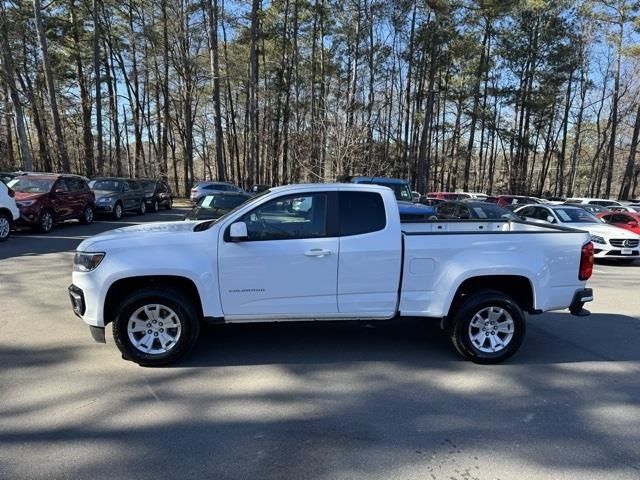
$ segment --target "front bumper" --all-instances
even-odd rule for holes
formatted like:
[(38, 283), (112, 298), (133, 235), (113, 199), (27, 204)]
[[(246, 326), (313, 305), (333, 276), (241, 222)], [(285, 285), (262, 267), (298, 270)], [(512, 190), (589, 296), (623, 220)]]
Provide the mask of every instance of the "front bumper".
[[(73, 284), (68, 287), (69, 295), (73, 311), (75, 315), (84, 320), (83, 317), (86, 311), (86, 304), (83, 290)], [(90, 332), (94, 340), (99, 343), (106, 343), (105, 336), (104, 327), (100, 327), (92, 325), (89, 325)]]
[(22, 207), (19, 209), (20, 213), (19, 218), (14, 222), (16, 226), (26, 226), (31, 227), (39, 225), (42, 209), (38, 208), (28, 207)]
[(594, 244), (594, 258), (607, 259), (605, 258), (618, 259), (629, 259), (640, 258), (640, 250), (638, 247), (626, 249), (613, 248), (609, 247), (601, 248), (600, 244)]
[(585, 303), (593, 301), (593, 290), (590, 288), (583, 288), (575, 292), (571, 303), (569, 307), (571, 314), (578, 316), (587, 316), (591, 313), (583, 307)]
[(96, 203), (95, 207), (95, 211), (98, 212), (111, 213), (113, 210), (115, 204), (102, 204)]

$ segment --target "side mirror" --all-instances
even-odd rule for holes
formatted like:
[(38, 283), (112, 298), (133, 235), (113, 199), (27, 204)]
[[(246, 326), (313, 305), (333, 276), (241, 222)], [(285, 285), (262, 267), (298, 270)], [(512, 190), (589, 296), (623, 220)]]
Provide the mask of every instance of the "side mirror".
[(64, 189), (61, 187), (59, 186), (55, 188), (54, 192), (57, 194), (59, 194), (64, 193)]
[(632, 220), (628, 222), (627, 225), (633, 228), (638, 227), (639, 224), (638, 221)]
[(230, 229), (230, 237), (231, 241), (236, 242), (248, 239), (248, 233), (246, 223), (241, 221), (231, 224)]
[(549, 214), (546, 218), (546, 221), (550, 223), (554, 223), (555, 221), (554, 217), (550, 215)]

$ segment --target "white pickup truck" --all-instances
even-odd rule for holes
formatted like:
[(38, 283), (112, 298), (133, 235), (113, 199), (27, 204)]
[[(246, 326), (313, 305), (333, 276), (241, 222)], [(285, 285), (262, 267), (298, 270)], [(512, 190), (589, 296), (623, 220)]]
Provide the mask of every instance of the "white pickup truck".
[(95, 341), (105, 342), (104, 326), (113, 322), (113, 339), (125, 358), (149, 367), (172, 363), (194, 346), (203, 322), (254, 322), (332, 320), (386, 320), (398, 317), (424, 317), (438, 319), (459, 354), (477, 363), (496, 363), (509, 357), (520, 347), (525, 333), (525, 314), (569, 308), (574, 315), (589, 314), (582, 306), (592, 300), (592, 291), (584, 286), (593, 269), (593, 249), (588, 232), (510, 221), (428, 221), (401, 224), (394, 192), (384, 186), (352, 184), (306, 184), (273, 188), (215, 221), (155, 223), (118, 229), (89, 238), (80, 244), (75, 255), (73, 279), (69, 292), (74, 312), (89, 325)]

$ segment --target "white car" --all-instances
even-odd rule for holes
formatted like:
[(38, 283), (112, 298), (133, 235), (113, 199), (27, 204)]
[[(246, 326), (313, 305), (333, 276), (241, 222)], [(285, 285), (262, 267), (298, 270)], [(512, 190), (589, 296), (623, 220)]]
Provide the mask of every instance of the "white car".
[(595, 258), (602, 258), (622, 260), (631, 262), (640, 257), (640, 237), (632, 232), (606, 224), (590, 213), (582, 208), (565, 205), (558, 206), (548, 205), (530, 205), (515, 210), (516, 214), (525, 217), (527, 221), (549, 223), (587, 231), (591, 234), (591, 239), (594, 245), (594, 252)]
[(614, 200), (598, 198), (569, 198), (564, 202), (567, 204), (580, 204), (597, 205), (605, 207), (618, 206), (622, 204), (619, 202)]
[(164, 365), (175, 361), (195, 344), (202, 322), (231, 323), (325, 320), (387, 320), (397, 317), (422, 317), (439, 320), (458, 353), (476, 363), (495, 363), (506, 359), (518, 350), (525, 333), (526, 314), (569, 308), (572, 314), (585, 315), (584, 303), (592, 300), (592, 291), (584, 285), (593, 267), (593, 246), (587, 232), (504, 220), (401, 222), (398, 204), (393, 190), (376, 184), (300, 184), (278, 187), (252, 199), (215, 221), (155, 223), (117, 229), (84, 240), (77, 249), (69, 292), (74, 312), (88, 324), (95, 340), (105, 342), (104, 326), (113, 322), (113, 338), (124, 357), (146, 366)]
[(6, 241), (9, 237), (13, 222), (19, 218), (20, 213), (15, 200), (13, 191), (6, 185), (0, 181), (0, 242)]

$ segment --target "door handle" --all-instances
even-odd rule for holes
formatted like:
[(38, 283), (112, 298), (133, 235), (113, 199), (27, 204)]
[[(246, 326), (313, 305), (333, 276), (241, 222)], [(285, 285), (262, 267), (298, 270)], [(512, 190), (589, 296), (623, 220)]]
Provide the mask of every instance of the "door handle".
[(310, 257), (322, 257), (327, 256), (331, 254), (331, 252), (332, 251), (323, 249), (317, 248), (319, 249), (312, 249), (305, 252), (304, 255)]

